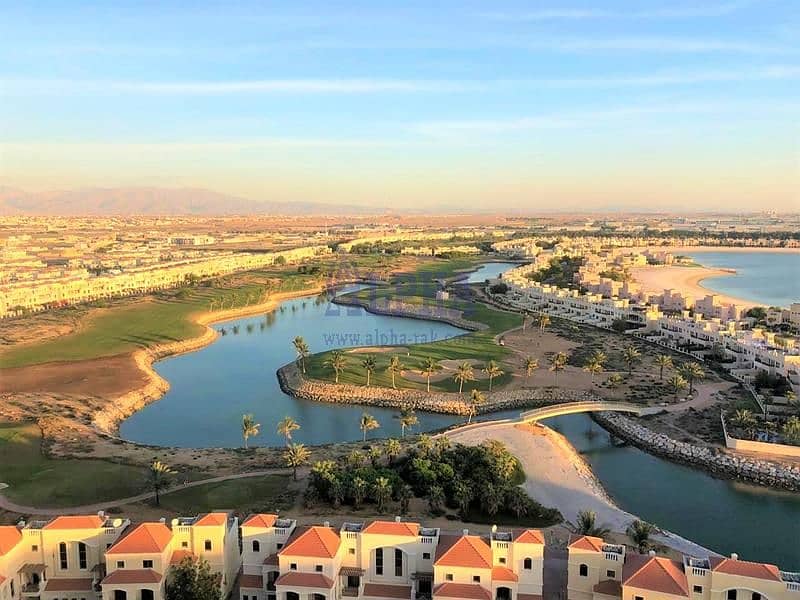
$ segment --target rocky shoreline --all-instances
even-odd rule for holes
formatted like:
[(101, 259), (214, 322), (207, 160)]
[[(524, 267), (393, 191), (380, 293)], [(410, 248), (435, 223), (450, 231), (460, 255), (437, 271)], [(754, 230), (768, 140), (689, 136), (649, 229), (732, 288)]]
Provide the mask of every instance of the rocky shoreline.
[(466, 319), (461, 311), (434, 304), (414, 304), (386, 298), (369, 301), (354, 296), (346, 295), (336, 297), (331, 301), (336, 304), (348, 306), (359, 306), (370, 312), (375, 314), (441, 322), (469, 331), (478, 331), (488, 329), (487, 325)]

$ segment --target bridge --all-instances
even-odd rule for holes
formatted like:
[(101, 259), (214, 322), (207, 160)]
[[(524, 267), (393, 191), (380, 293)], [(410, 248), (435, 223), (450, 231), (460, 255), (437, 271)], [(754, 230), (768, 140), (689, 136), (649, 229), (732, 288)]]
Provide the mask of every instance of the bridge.
[(661, 409), (657, 407), (648, 407), (625, 402), (605, 401), (585, 401), (581, 402), (569, 402), (552, 405), (521, 412), (519, 420), (523, 422), (535, 422), (544, 419), (564, 415), (588, 412), (599, 412), (606, 411), (631, 413), (640, 416), (657, 413)]

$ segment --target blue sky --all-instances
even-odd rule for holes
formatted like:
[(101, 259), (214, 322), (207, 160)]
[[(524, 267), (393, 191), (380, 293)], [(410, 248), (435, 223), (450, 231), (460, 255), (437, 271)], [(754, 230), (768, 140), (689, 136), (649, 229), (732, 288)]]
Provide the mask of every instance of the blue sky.
[(259, 199), (335, 202), (381, 206), (548, 209), (670, 208), (800, 210), (800, 3), (780, 0), (710, 0), (703, 2), (379, 2), (167, 3), (36, 2), (5, 6), (0, 28), (0, 183), (29, 189), (129, 185), (197, 186)]

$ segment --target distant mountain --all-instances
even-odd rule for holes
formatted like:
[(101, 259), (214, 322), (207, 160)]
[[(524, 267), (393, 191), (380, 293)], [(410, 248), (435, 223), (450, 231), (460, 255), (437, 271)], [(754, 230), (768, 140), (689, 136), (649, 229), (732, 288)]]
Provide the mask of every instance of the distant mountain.
[(128, 188), (87, 188), (61, 191), (31, 192), (9, 187), (0, 187), (0, 215), (49, 215), (72, 216), (149, 215), (193, 215), (214, 216), (258, 214), (363, 214), (374, 213), (375, 209), (349, 205), (334, 205), (310, 202), (262, 202), (224, 194), (205, 189), (132, 187)]

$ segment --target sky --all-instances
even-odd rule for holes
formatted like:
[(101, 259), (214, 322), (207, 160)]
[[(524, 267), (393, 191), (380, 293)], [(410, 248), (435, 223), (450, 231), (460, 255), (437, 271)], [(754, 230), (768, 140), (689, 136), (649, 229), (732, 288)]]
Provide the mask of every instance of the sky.
[(755, 210), (800, 211), (800, 3), (795, 0), (612, 1), (562, 0), (515, 2), (432, 1), (188, 2), (59, 2), (6, 3), (0, 25), (0, 185), (33, 190), (127, 186), (200, 187), (257, 200), (304, 201), (396, 208), (456, 210)]

